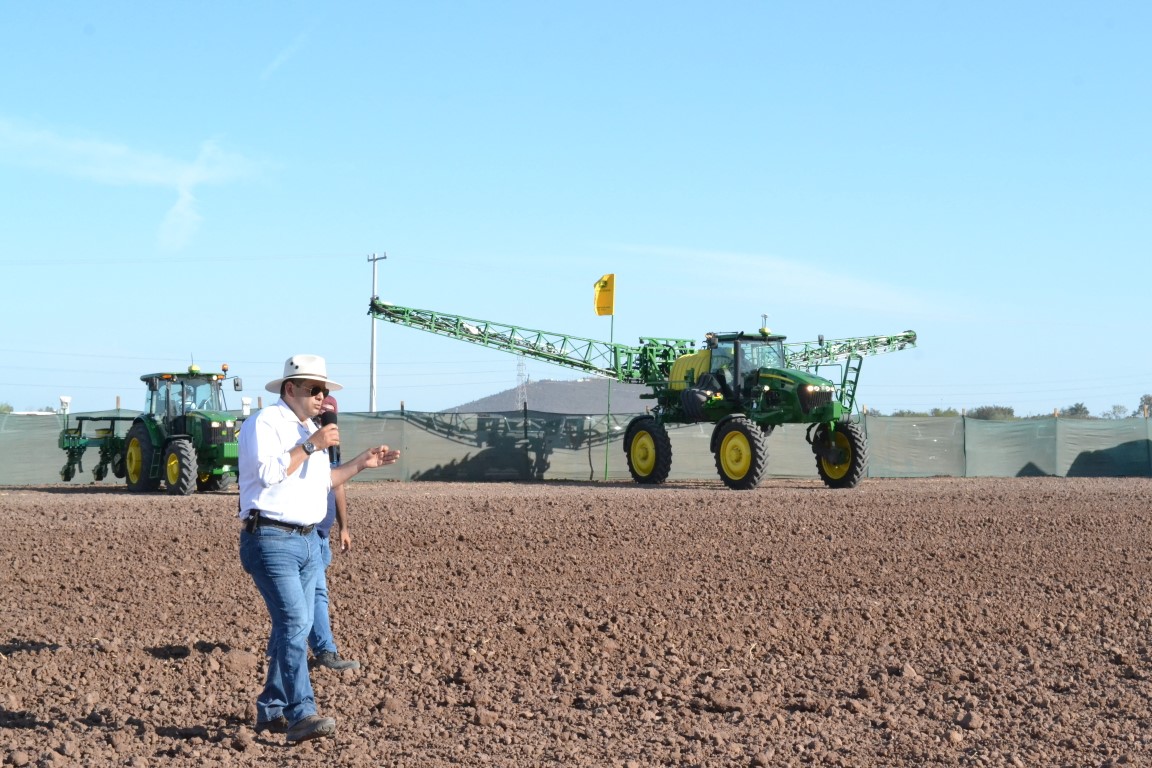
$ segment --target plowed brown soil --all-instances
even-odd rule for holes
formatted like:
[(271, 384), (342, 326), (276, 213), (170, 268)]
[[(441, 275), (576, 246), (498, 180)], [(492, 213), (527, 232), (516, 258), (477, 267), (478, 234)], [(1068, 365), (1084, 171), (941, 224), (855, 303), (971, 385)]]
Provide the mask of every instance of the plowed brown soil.
[(525, 484), (355, 483), (349, 489), (354, 550), (336, 557), (330, 572), (335, 631), (343, 653), (364, 663), (361, 671), (312, 672), (320, 710), (338, 721), (335, 737), (291, 747), (250, 728), (263, 678), (267, 612), (237, 556), (236, 494), (131, 495), (118, 486), (0, 488), (3, 635), (0, 639), (0, 745), (5, 765), (678, 766), (1099, 766), (1152, 764), (1152, 481), (1145, 479), (870, 479), (853, 491), (832, 491), (817, 482), (772, 480), (753, 492), (728, 492), (717, 482), (644, 488), (627, 484)]

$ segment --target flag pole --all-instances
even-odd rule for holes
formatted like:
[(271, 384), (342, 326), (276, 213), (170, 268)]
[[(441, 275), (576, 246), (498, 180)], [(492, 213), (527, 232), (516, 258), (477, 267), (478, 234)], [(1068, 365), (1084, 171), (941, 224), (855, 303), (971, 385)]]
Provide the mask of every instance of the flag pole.
[[(612, 357), (611, 363), (613, 375), (609, 377), (605, 428), (606, 432), (605, 451), (604, 477), (606, 481), (608, 476), (611, 430), (611, 401), (612, 379), (618, 377), (620, 370), (620, 363), (618, 354), (614, 344), (614, 321), (615, 317), (614, 300), (614, 273), (607, 273), (594, 283), (594, 306), (597, 316), (607, 315), (611, 316), (610, 334), (610, 346)], [(595, 475), (590, 472), (590, 480)]]
[[(608, 481), (609, 461), (609, 457), (611, 446), (610, 440), (611, 434), (611, 397), (613, 378), (609, 378), (608, 385), (606, 422), (605, 427), (607, 435), (609, 439), (605, 441), (605, 451), (604, 480)], [(619, 373), (619, 363), (614, 344), (614, 322), (615, 316), (613, 308), (610, 324), (610, 346), (613, 351), (613, 367), (617, 377)]]

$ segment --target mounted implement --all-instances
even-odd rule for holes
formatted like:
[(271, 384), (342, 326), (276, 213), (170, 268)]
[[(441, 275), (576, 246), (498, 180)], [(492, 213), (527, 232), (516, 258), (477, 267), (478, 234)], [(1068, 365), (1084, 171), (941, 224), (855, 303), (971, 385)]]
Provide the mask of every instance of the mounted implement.
[[(116, 478), (124, 478), (130, 492), (155, 491), (163, 483), (170, 494), (188, 495), (195, 491), (223, 490), (234, 482), (237, 470), (239, 420), (227, 412), (222, 385), (227, 377), (228, 365), (222, 366), (222, 372), (203, 373), (195, 364), (182, 373), (163, 372), (141, 375), (148, 392), (144, 411), (136, 416), (79, 416), (74, 427), (67, 423), (59, 435), (59, 446), (66, 452), (67, 460), (60, 473), (62, 480), (70, 481), (82, 468), (82, 457), (89, 447), (99, 448), (99, 459), (92, 472), (95, 481), (103, 480), (110, 470)], [(233, 387), (238, 391), (242, 389), (241, 379), (233, 378)], [(92, 426), (93, 433), (90, 437), (85, 429)]]
[[(784, 337), (761, 327), (756, 333), (708, 333), (699, 350), (692, 340), (642, 337), (638, 348), (390, 304), (373, 297), (368, 312), (375, 318), (626, 382), (647, 384), (653, 391), (643, 397), (656, 401), (647, 414), (633, 418), (625, 432), (624, 449), (630, 474), (638, 484), (659, 484), (667, 480), (673, 464), (667, 424), (713, 423), (710, 446), (720, 478), (730, 489), (755, 489), (767, 471), (767, 439), (775, 427), (785, 424), (808, 424), (807, 438), (815, 456), (818, 475), (831, 488), (854, 488), (864, 476), (867, 468), (867, 443), (861, 427), (852, 417), (862, 357), (916, 346), (916, 333), (909, 331), (894, 335), (787, 344)], [(819, 375), (825, 365), (840, 368), (839, 383)]]

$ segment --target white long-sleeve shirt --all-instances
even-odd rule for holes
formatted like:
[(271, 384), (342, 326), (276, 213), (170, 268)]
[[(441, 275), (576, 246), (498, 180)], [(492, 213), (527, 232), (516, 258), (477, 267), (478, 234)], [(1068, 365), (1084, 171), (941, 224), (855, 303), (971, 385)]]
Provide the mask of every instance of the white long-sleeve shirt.
[(239, 518), (247, 518), (249, 510), (256, 509), (268, 519), (295, 525), (313, 525), (323, 521), (327, 508), (327, 496), (331, 486), (331, 470), (327, 451), (317, 450), (293, 474), (287, 474), (291, 459), (289, 452), (302, 443), (316, 430), (312, 420), (300, 421), (282, 399), (245, 420), (239, 434), (238, 482), (239, 488)]

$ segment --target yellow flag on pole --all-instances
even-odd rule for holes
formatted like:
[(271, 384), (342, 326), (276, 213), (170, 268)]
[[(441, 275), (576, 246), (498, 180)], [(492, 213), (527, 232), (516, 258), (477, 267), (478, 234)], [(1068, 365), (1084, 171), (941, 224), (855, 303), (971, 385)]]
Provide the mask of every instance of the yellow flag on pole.
[(594, 302), (597, 316), (610, 315), (614, 315), (614, 273), (604, 275), (594, 283)]

